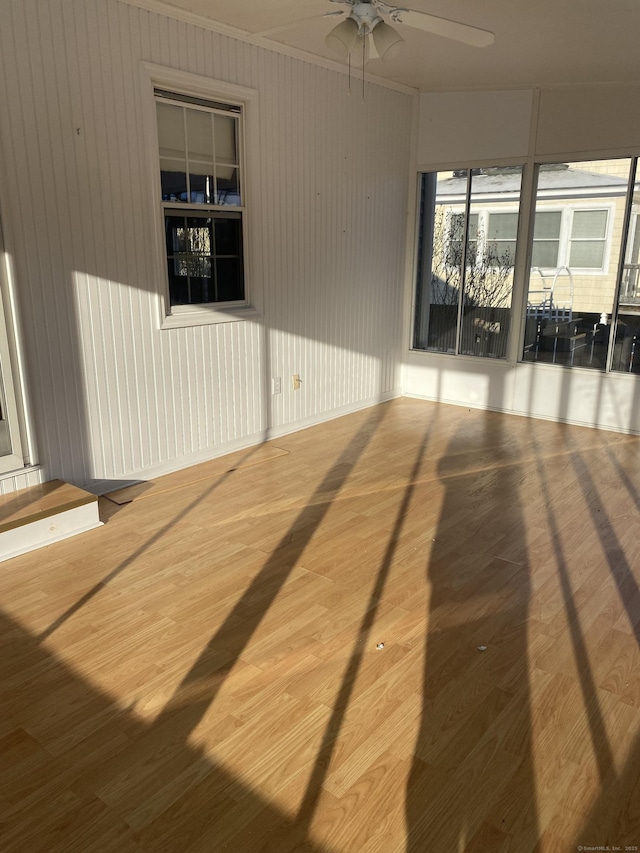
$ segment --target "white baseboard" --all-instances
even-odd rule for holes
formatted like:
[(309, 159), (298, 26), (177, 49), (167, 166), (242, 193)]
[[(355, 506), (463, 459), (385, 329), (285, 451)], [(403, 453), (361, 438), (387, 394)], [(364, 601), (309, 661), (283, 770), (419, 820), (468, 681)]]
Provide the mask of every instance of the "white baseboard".
[(143, 469), (139, 469), (120, 475), (117, 480), (95, 480), (81, 484), (82, 488), (96, 495), (102, 495), (116, 489), (153, 479), (247, 448), (356, 412), (402, 396), (401, 389), (394, 389), (369, 398), (287, 424), (276, 426), (206, 450)]

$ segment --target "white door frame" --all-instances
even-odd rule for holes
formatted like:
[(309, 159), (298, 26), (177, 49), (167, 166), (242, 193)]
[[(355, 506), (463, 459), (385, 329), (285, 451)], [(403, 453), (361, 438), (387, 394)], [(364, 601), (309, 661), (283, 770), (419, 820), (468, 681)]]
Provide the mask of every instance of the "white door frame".
[[(23, 469), (25, 464), (22, 445), (18, 407), (11, 362), (11, 353), (7, 329), (6, 316), (4, 304), (5, 295), (8, 291), (8, 273), (7, 266), (8, 260), (5, 250), (1, 219), (0, 221), (0, 439), (0, 475), (8, 472)], [(9, 452), (2, 452), (4, 439), (1, 434), (6, 431), (9, 448)]]

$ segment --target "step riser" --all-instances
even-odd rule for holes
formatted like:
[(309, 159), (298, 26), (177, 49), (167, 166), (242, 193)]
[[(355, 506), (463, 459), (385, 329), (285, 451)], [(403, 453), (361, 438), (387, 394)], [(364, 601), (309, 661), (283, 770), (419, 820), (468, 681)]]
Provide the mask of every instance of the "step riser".
[(98, 505), (96, 501), (40, 519), (6, 531), (0, 534), (0, 562), (101, 526), (98, 514)]

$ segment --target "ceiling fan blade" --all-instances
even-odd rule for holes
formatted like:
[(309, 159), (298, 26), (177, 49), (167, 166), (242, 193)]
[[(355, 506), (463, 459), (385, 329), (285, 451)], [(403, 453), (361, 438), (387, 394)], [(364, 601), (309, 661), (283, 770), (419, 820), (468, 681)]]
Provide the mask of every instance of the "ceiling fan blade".
[(331, 12), (310, 16), (297, 21), (290, 21), (284, 24), (265, 30), (253, 33), (254, 36), (259, 37), (267, 37), (292, 29), (299, 24), (312, 20), (323, 18), (338, 17), (343, 17), (347, 14), (346, 10), (337, 10)]
[(398, 8), (389, 11), (392, 21), (474, 46), (479, 47), (490, 46), (494, 41), (494, 36), (492, 32), (429, 14)]

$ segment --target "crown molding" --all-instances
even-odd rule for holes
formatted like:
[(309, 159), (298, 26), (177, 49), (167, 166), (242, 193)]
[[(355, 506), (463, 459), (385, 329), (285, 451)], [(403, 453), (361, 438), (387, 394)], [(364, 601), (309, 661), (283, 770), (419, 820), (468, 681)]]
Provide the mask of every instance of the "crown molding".
[[(116, 0), (121, 4), (138, 8), (142, 10), (167, 17), (241, 41), (305, 62), (346, 75), (348, 69), (342, 64), (272, 40), (264, 36), (259, 36), (172, 5), (161, 0)], [(365, 72), (366, 82), (406, 94), (413, 95), (418, 94), (418, 89), (396, 81), (384, 79)], [(358, 79), (362, 79), (362, 72), (352, 67), (351, 76)]]

